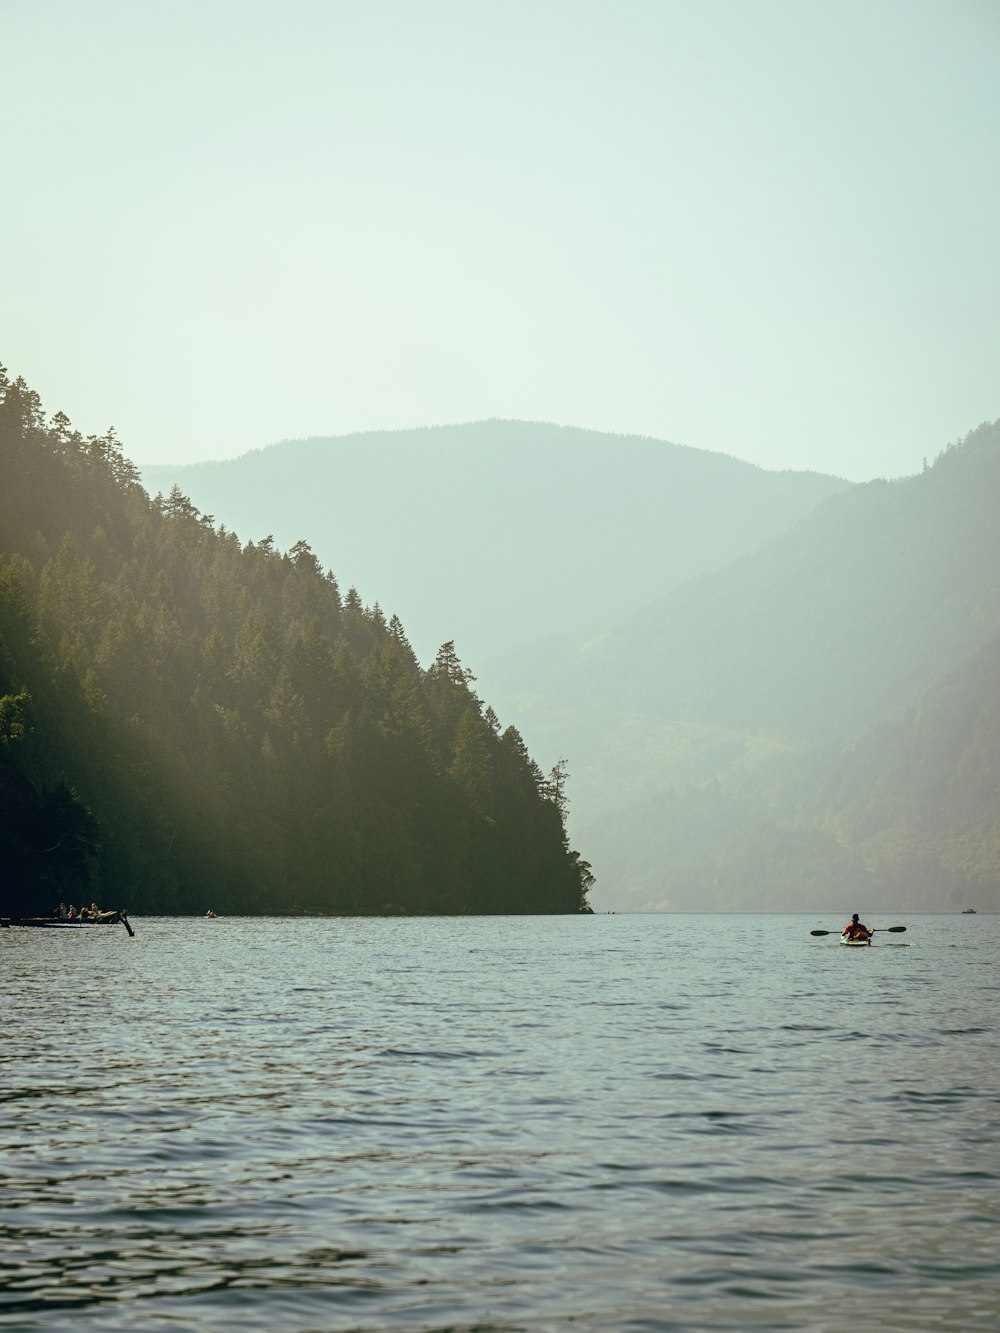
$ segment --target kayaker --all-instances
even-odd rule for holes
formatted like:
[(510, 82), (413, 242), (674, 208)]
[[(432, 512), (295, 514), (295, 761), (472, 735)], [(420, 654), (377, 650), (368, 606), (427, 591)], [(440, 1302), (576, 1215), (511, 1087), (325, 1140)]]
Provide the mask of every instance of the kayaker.
[(854, 913), (851, 920), (845, 927), (841, 933), (842, 938), (863, 940), (870, 939), (874, 932), (864, 924), (860, 922), (858, 913)]

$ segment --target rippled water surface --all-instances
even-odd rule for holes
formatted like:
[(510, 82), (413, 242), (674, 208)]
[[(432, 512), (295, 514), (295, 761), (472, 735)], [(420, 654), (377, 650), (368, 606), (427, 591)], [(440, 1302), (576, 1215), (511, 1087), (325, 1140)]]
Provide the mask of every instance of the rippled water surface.
[(597, 916), (576, 918), (249, 921), (136, 919), (134, 940), (120, 927), (75, 931), (0, 930), (3, 1012), (0, 1065), (0, 1325), (29, 1329), (456, 1330), (630, 1329), (974, 1330), (1000, 1328), (1000, 1055), (997, 1028), (999, 917), (908, 917), (906, 935), (880, 934), (872, 950), (848, 950), (808, 930), (841, 922), (794, 917)]

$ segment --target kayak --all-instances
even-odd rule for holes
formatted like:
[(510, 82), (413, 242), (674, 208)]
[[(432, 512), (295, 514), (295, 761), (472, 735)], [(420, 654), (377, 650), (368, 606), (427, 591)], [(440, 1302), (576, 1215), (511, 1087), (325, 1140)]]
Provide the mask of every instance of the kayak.
[[(868, 947), (871, 943), (871, 936), (877, 931), (896, 934), (905, 932), (907, 928), (904, 924), (886, 927), (876, 927), (870, 931), (866, 938), (846, 938), (841, 934), (839, 938), (839, 943), (849, 947)], [(839, 933), (834, 930), (818, 928), (810, 930), (810, 934), (817, 937), (833, 936)]]

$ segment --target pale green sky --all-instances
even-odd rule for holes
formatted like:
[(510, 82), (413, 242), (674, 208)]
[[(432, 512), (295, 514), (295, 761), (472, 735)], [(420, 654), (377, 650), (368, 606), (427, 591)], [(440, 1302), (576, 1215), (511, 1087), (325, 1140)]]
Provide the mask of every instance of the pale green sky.
[(814, 468), (859, 479), (906, 474), (1000, 408), (1000, 12), (999, 0), (660, 0), (425, 0), (0, 0), (0, 120), (4, 123), (0, 359), (87, 432), (115, 424), (129, 455), (142, 462), (228, 457), (281, 438), (506, 416), (651, 435), (780, 467)]

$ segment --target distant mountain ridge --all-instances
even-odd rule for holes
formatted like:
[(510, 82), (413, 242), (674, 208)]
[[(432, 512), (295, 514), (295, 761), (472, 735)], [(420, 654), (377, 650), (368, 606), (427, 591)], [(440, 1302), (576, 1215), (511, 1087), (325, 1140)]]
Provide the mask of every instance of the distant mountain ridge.
[(604, 629), (692, 577), (731, 562), (796, 521), (823, 499), (849, 487), (845, 480), (804, 472), (771, 472), (727, 456), (636, 436), (617, 436), (541, 423), (495, 421), (282, 442), (226, 462), (140, 467), (144, 485), (154, 494), (177, 484), (204, 510), (245, 536), (273, 535), (284, 548), (305, 537), (345, 588), (354, 584), (366, 602), (378, 596), (385, 611), (400, 615), (419, 657), (426, 661), (445, 640), (454, 640), (472, 670), (513, 646), (550, 635)]
[(994, 514), (1000, 491), (1000, 470), (991, 428), (982, 428), (919, 475), (893, 482), (873, 481), (826, 500), (797, 524), (731, 565), (691, 580), (621, 622), (598, 643), (581, 639), (556, 667), (561, 697), (587, 710), (612, 711), (624, 700), (629, 710), (728, 728), (772, 731), (819, 740), (849, 736), (905, 707), (989, 640), (1000, 611), (1000, 526)]
[(581, 644), (550, 666), (549, 680), (522, 680), (523, 726), (545, 743), (556, 724), (569, 751), (584, 756), (574, 791), (577, 836), (585, 839), (599, 875), (615, 880), (618, 906), (747, 907), (766, 881), (770, 907), (794, 907), (850, 884), (886, 902), (932, 908), (973, 895), (980, 906), (1000, 907), (1000, 792), (993, 760), (1000, 748), (995, 689), (1000, 618), (1000, 423), (986, 423), (916, 477), (856, 487), (823, 503), (800, 524), (727, 569), (691, 582), (627, 621), (597, 644)]

